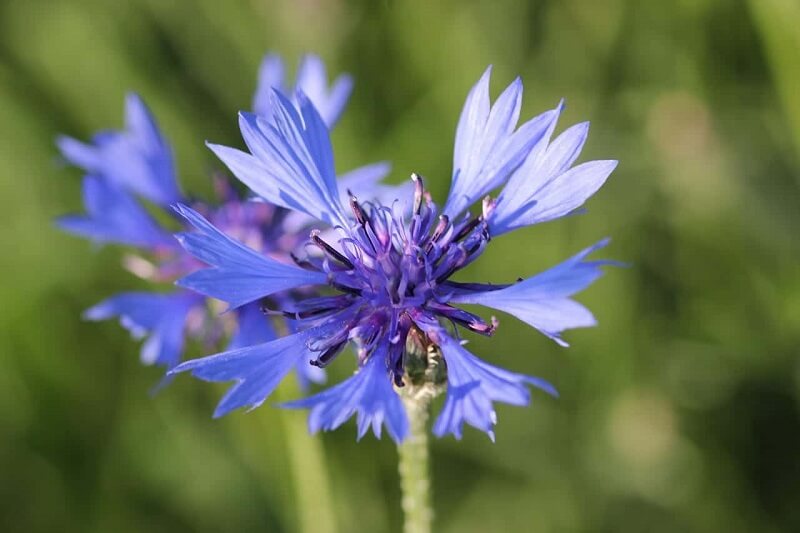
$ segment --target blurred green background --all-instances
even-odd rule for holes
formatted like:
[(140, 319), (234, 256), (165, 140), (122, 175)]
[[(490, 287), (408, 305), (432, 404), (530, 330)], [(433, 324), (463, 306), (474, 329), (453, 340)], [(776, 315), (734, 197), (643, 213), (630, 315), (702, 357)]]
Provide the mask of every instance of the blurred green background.
[[(124, 92), (135, 89), (148, 101), (176, 150), (183, 187), (202, 196), (210, 191), (209, 172), (220, 167), (203, 144), (204, 139), (240, 146), (235, 112), (249, 107), (259, 61), (267, 50), (282, 52), (293, 66), (303, 51), (319, 52), (334, 72), (349, 71), (356, 79), (355, 93), (333, 137), (340, 170), (383, 158), (394, 162), (393, 182), (420, 171), (441, 201), (448, 190), (454, 129), (465, 95), (489, 62), (495, 64), (494, 93), (520, 73), (525, 83), (525, 117), (568, 99), (561, 126), (589, 119), (594, 124), (582, 159), (617, 158), (622, 164), (589, 206), (589, 214), (535, 227), (496, 240), (469, 275), (497, 282), (535, 273), (609, 234), (614, 240), (604, 255), (631, 263), (631, 268), (613, 270), (578, 298), (597, 314), (600, 327), (568, 332), (566, 350), (505, 315), (493, 340), (474, 339), (473, 351), (493, 363), (550, 379), (562, 392), (560, 401), (536, 393), (531, 408), (500, 406), (496, 445), (479, 432), (433, 442), (436, 531), (647, 532), (800, 532), (800, 31), (800, 3), (795, 0), (636, 0), (346, 1), (26, 0), (0, 3), (0, 280), (0, 530), (89, 532), (294, 531), (314, 517), (317, 503), (333, 498), (336, 521), (316, 524), (310, 531), (397, 532), (401, 523), (395, 449), (389, 439), (356, 441), (353, 424), (322, 437), (331, 487), (313, 486), (313, 464), (289, 437), (303, 416), (267, 407), (213, 421), (210, 414), (223, 389), (182, 377), (155, 397), (147, 395), (160, 373), (138, 364), (138, 346), (118, 324), (81, 322), (80, 311), (112, 293), (143, 286), (120, 268), (118, 248), (98, 249), (54, 230), (52, 217), (80, 209), (79, 173), (59, 166), (52, 138), (61, 131), (85, 139), (96, 129), (121, 126)], [(333, 370), (335, 380), (353, 371), (340, 361)]]

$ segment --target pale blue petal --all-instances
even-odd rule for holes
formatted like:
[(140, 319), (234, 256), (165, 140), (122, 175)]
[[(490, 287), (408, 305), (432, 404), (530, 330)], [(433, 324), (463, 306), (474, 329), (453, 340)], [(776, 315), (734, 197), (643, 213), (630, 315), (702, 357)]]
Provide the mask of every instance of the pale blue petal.
[(106, 175), (131, 191), (160, 205), (167, 206), (181, 200), (182, 196), (178, 188), (171, 146), (163, 137), (150, 111), (138, 95), (131, 93), (126, 97), (126, 125), (128, 129), (124, 136), (124, 141), (110, 143), (104, 166)]
[[(302, 392), (307, 392), (311, 383), (320, 384), (324, 384), (327, 380), (327, 373), (325, 369), (312, 365), (309, 360), (301, 359), (296, 362), (295, 369), (299, 387)], [(284, 320), (283, 324), (286, 328), (289, 334), (297, 332), (297, 322), (293, 320)]]
[(309, 344), (313, 339), (326, 337), (341, 329), (345, 323), (335, 318), (319, 326), (264, 343), (185, 362), (171, 371), (170, 375), (188, 371), (197, 378), (213, 382), (238, 381), (228, 391), (217, 406), (214, 417), (222, 416), (235, 409), (245, 407), (252, 409), (260, 406), (274, 390), (280, 382), (300, 361), (314, 359), (314, 353), (309, 349)]
[(315, 104), (318, 110), (320, 110), (320, 103), (325, 100), (327, 91), (327, 75), (324, 63), (318, 56), (311, 54), (307, 54), (302, 57), (297, 72), (295, 90), (299, 90), (306, 94)]
[(552, 220), (570, 214), (578, 208), (602, 186), (617, 165), (617, 161), (593, 161), (570, 168), (579, 155), (588, 134), (588, 123), (583, 123), (572, 127), (559, 136), (544, 150), (531, 153), (510, 179), (497, 201), (490, 219), (490, 228), (493, 235), (499, 235), (517, 228)]
[(536, 159), (537, 165), (531, 169), (531, 175), (536, 176), (553, 176), (564, 172), (570, 168), (579, 156), (588, 137), (589, 129), (590, 125), (589, 122), (583, 122), (570, 127), (561, 134), (551, 143), (546, 148), (546, 156)]
[(260, 254), (222, 233), (196, 212), (185, 206), (179, 206), (175, 209), (200, 231), (196, 233), (185, 233), (178, 235), (179, 241), (190, 254), (213, 267), (208, 269), (197, 271), (178, 281), (179, 285), (195, 291), (228, 302), (233, 309), (277, 292), (307, 285), (325, 283), (327, 278), (323, 273), (304, 270), (294, 266), (281, 263)]
[(558, 115), (558, 110), (549, 111), (530, 120), (514, 131), (519, 115), (522, 96), (522, 83), (518, 78), (508, 86), (492, 107), (489, 98), (490, 67), (469, 93), (457, 127), (454, 155), (454, 164), (452, 184), (443, 212), (453, 218), (494, 189), (503, 184), (529, 153), (543, 138)]
[(87, 215), (70, 215), (59, 218), (56, 223), (64, 231), (87, 238), (100, 243), (115, 243), (147, 248), (175, 247), (177, 243), (171, 235), (162, 229), (158, 225), (143, 207), (118, 186), (93, 176), (86, 176), (83, 182), (83, 197)]
[(527, 386), (534, 386), (554, 396), (558, 396), (553, 386), (541, 378), (515, 373), (489, 364), (470, 353), (456, 340), (451, 337), (440, 327), (420, 324), (441, 350), (447, 365), (448, 379), (448, 389), (444, 406), (433, 427), (434, 434), (441, 437), (451, 432), (459, 440), (462, 435), (462, 425), (466, 423), (488, 434), (494, 440), (493, 428), (498, 420), (492, 402), (500, 402), (520, 406), (528, 405), (531, 397)]
[(295, 94), (302, 91), (311, 101), (326, 125), (330, 128), (337, 122), (347, 103), (353, 88), (353, 79), (347, 75), (340, 75), (329, 87), (325, 65), (319, 57), (312, 55), (307, 55), (303, 57), (298, 68), (295, 87), (287, 86), (284, 63), (278, 55), (268, 54), (262, 61), (259, 71), (258, 86), (253, 99), (253, 112), (272, 121), (274, 107), (272, 92), (276, 90), (296, 104)]
[(614, 160), (602, 160), (584, 163), (569, 170), (547, 184), (535, 197), (535, 204), (525, 213), (520, 215), (518, 223), (530, 225), (559, 218), (572, 212), (584, 204), (586, 200), (599, 190), (616, 167), (618, 163)]
[(67, 160), (99, 178), (112, 183), (132, 193), (164, 206), (180, 201), (181, 195), (177, 185), (175, 170), (171, 148), (161, 134), (150, 111), (138, 95), (129, 94), (126, 99), (126, 131), (104, 131), (94, 137), (92, 145), (61, 136), (57, 141), (58, 146)]
[(236, 384), (229, 389), (216, 408), (214, 417), (220, 417), (235, 409), (243, 407), (256, 408), (271, 394), (283, 378), (294, 366), (297, 361), (303, 358), (310, 359), (312, 355), (307, 345), (309, 332), (302, 332), (264, 343), (185, 362), (174, 369), (171, 374), (189, 371), (196, 377), (205, 381), (220, 382), (236, 380)]
[(298, 69), (295, 91), (303, 92), (311, 101), (328, 127), (332, 127), (337, 121), (345, 107), (353, 88), (353, 82), (351, 77), (347, 75), (341, 75), (334, 82), (332, 86), (328, 89), (327, 75), (324, 63), (317, 55), (305, 55), (302, 60)]
[(349, 200), (349, 191), (355, 196), (360, 198), (362, 195), (369, 196), (371, 189), (379, 184), (382, 179), (388, 175), (391, 170), (391, 164), (383, 161), (356, 168), (338, 177), (338, 185), (340, 192), (340, 201), (345, 205)]
[(607, 245), (610, 240), (606, 239), (586, 249), (564, 262), (542, 273), (499, 290), (457, 294), (450, 299), (451, 303), (479, 304), (509, 313), (532, 326), (560, 344), (566, 346), (560, 335), (562, 331), (573, 328), (594, 326), (596, 322), (590, 311), (570, 298), (574, 294), (584, 289), (602, 275), (601, 266), (611, 263), (607, 261), (583, 261), (587, 256), (594, 251)]
[(492, 67), (489, 66), (476, 85), (472, 87), (467, 97), (458, 122), (455, 139), (453, 166), (454, 173), (459, 172), (466, 174), (473, 153), (478, 151), (481, 139), (480, 135), (489, 115), (491, 103), (489, 92), (489, 86)]
[(317, 384), (324, 384), (327, 380), (327, 374), (325, 369), (312, 365), (311, 365), (309, 361), (302, 360), (298, 360), (295, 368), (299, 387), (302, 392), (307, 392), (312, 383)]
[[(551, 144), (550, 142), (564, 105), (563, 99), (555, 110), (554, 116), (548, 125), (546, 132), (526, 157), (524, 161), (513, 173), (499, 195), (497, 203), (502, 205), (501, 210), (511, 211), (528, 202), (531, 190), (537, 190), (552, 177), (552, 173), (542, 170), (546, 167), (555, 167), (555, 158), (550, 158), (547, 153), (551, 148), (555, 152), (562, 153), (567, 152), (569, 141), (575, 140), (576, 134), (588, 134), (588, 123), (580, 124), (569, 129), (561, 135)], [(581, 141), (578, 146), (573, 146), (576, 158), (583, 144)]]
[(390, 185), (382, 184), (381, 180), (391, 171), (391, 164), (387, 162), (380, 162), (357, 168), (340, 176), (339, 181), (340, 199), (343, 204), (347, 205), (352, 195), (362, 202), (367, 201), (386, 206), (391, 206), (397, 201), (406, 202), (413, 194), (413, 184), (410, 180), (397, 185)]
[[(281, 198), (281, 192), (277, 180), (272, 179), (270, 170), (258, 159), (252, 155), (230, 147), (211, 143), (207, 143), (208, 148), (225, 164), (234, 175), (258, 196), (270, 202), (270, 198)], [(244, 119), (240, 115), (240, 125)], [(302, 206), (296, 209), (302, 210)]]
[[(338, 121), (348, 102), (353, 89), (354, 82), (350, 75), (342, 74), (335, 80), (330, 89), (326, 102), (321, 104), (320, 113), (328, 127), (333, 127)], [(298, 88), (302, 91), (302, 86)]]
[(141, 352), (142, 363), (149, 365), (154, 364), (173, 368), (180, 360), (184, 344), (184, 327), (188, 313), (196, 305), (202, 304), (202, 297), (183, 291), (167, 294), (140, 292), (133, 292), (118, 294), (96, 305), (85, 312), (84, 317), (90, 320), (104, 320), (118, 316), (122, 326), (129, 330), (134, 337), (139, 338), (146, 337)]
[(227, 347), (228, 350), (233, 350), (267, 342), (278, 338), (278, 335), (269, 317), (263, 313), (259, 304), (254, 303), (245, 305), (237, 309), (236, 316), (237, 328)]
[(257, 88), (253, 100), (253, 112), (259, 115), (266, 116), (271, 116), (271, 111), (272, 91), (275, 89), (286, 93), (285, 80), (285, 69), (283, 61), (277, 54), (267, 54), (262, 61), (259, 70)]
[[(387, 162), (379, 162), (360, 167), (339, 176), (338, 179), (339, 199), (343, 205), (348, 205), (351, 197), (355, 196), (361, 202), (373, 202), (381, 205), (390, 206), (397, 200), (403, 201), (411, 197), (414, 185), (410, 180), (398, 185), (387, 185), (380, 183), (381, 179), (387, 175), (391, 169), (391, 164)], [(313, 226), (314, 218), (299, 212), (294, 212), (287, 216), (284, 227), (289, 231), (299, 231), (303, 228)]]
[(347, 220), (339, 198), (328, 131), (312, 104), (303, 94), (298, 95), (300, 114), (289, 101), (276, 90), (273, 94), (273, 113), (271, 120), (244, 113), (240, 115), (240, 125), (243, 136), (253, 156), (228, 148), (215, 145), (208, 145), (242, 182), (270, 203), (301, 212), (333, 225), (345, 225)]
[(337, 176), (335, 170), (332, 146), (330, 141), (328, 128), (313, 104), (304, 93), (297, 91), (297, 97), (302, 119), (304, 125), (303, 138), (310, 153), (310, 158), (314, 165), (319, 169), (320, 175), (324, 183), (323, 192), (338, 200)]
[(88, 172), (96, 172), (101, 168), (102, 162), (102, 156), (96, 147), (67, 136), (59, 136), (56, 140), (56, 144), (65, 160), (74, 165), (80, 167)]
[(396, 442), (400, 442), (408, 435), (408, 420), (401, 400), (393, 388), (392, 381), (386, 368), (385, 348), (376, 350), (358, 373), (339, 384), (313, 396), (281, 405), (290, 408), (307, 408), (311, 410), (309, 414), (309, 428), (312, 433), (334, 430), (356, 414), (359, 440), (371, 428), (375, 436), (381, 438), (381, 427), (385, 424), (391, 438)]

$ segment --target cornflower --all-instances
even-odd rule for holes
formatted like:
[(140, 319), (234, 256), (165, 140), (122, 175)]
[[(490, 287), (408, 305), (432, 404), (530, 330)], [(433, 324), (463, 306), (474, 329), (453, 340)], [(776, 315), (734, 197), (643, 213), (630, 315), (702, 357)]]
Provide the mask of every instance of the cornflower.
[[(495, 402), (526, 406), (530, 400), (529, 385), (555, 395), (554, 387), (542, 379), (495, 367), (469, 352), (461, 339), (460, 328), (490, 337), (499, 324), (460, 308), (458, 304), (478, 304), (509, 313), (563, 346), (562, 331), (596, 324), (591, 312), (570, 297), (599, 278), (604, 261), (586, 260), (590, 253), (608, 244), (605, 239), (547, 271), (517, 282), (494, 284), (456, 282), (452, 276), (478, 258), (493, 238), (523, 227), (570, 215), (599, 189), (616, 166), (616, 161), (592, 161), (573, 166), (588, 135), (588, 123), (578, 124), (552, 139), (562, 104), (516, 127), (521, 107), (522, 83), (516, 78), (491, 105), (489, 93), (490, 67), (468, 94), (456, 131), (452, 185), (442, 210), (436, 206), (418, 174), (412, 174), (413, 190), (406, 199), (365, 201), (355, 193), (343, 201), (337, 187), (329, 131), (322, 114), (301, 90), (291, 97), (273, 90), (267, 116), (240, 113), (240, 128), (249, 153), (213, 144), (209, 146), (242, 183), (267, 202), (308, 216), (329, 227), (323, 234), (319, 226), (310, 232), (305, 257), (294, 257), (294, 264), (267, 256), (229, 235), (187, 205), (176, 209), (197, 230), (178, 236), (185, 250), (210, 267), (182, 278), (180, 285), (227, 302), (234, 310), (276, 294), (294, 294), (266, 312), (281, 314), (293, 323), (292, 335), (186, 362), (170, 373), (188, 372), (206, 381), (236, 381), (215, 409), (217, 417), (239, 407), (259, 407), (289, 371), (300, 363), (325, 368), (351, 343), (355, 348), (357, 371), (352, 377), (315, 395), (282, 405), (291, 408), (308, 408), (310, 431), (333, 430), (356, 414), (359, 439), (370, 429), (379, 437), (383, 426), (398, 443), (409, 435), (409, 420), (402, 397), (432, 396), (447, 386), (446, 401), (433, 426), (433, 434), (462, 436), (464, 422), (494, 437)], [(480, 201), (477, 215), (467, 210)], [(317, 296), (301, 297), (311, 287)]]
[[(286, 260), (304, 241), (310, 219), (293, 214), (284, 208), (243, 196), (222, 178), (215, 179), (217, 198), (211, 202), (190, 199), (180, 190), (171, 146), (160, 130), (152, 114), (139, 96), (130, 93), (126, 99), (126, 128), (120, 131), (101, 131), (88, 143), (61, 136), (57, 142), (64, 159), (87, 172), (83, 180), (83, 198), (86, 214), (61, 217), (56, 223), (61, 229), (101, 244), (112, 243), (135, 248), (137, 253), (126, 256), (124, 263), (129, 271), (155, 284), (156, 290), (125, 292), (113, 296), (87, 310), (84, 315), (89, 321), (116, 318), (135, 338), (145, 338), (140, 353), (142, 363), (174, 368), (181, 360), (186, 338), (201, 339), (206, 345), (215, 345), (227, 335), (229, 349), (275, 339), (278, 335), (271, 320), (267, 320), (261, 312), (259, 303), (243, 306), (234, 313), (216, 319), (209, 309), (220, 308), (204, 296), (188, 289), (174, 287), (175, 280), (205, 267), (204, 263), (184, 251), (173, 236), (174, 229), (161, 224), (148, 212), (148, 205), (162, 212), (161, 219), (171, 219), (172, 226), (185, 224), (169, 206), (178, 203), (190, 205), (218, 226), (263, 254)], [(352, 89), (352, 79), (346, 75), (339, 76), (329, 88), (324, 63), (316, 56), (305, 56), (299, 66), (294, 89), (286, 85), (282, 60), (276, 55), (267, 55), (260, 66), (258, 87), (252, 102), (255, 113), (270, 115), (270, 96), (274, 90), (293, 94), (296, 88), (309, 94), (330, 128), (339, 119)], [(376, 184), (390, 170), (387, 163), (378, 163), (359, 168), (340, 177), (334, 184), (337, 193), (346, 197), (348, 191), (391, 193), (394, 189)], [(296, 366), (301, 383), (324, 380), (324, 372), (303, 363)]]

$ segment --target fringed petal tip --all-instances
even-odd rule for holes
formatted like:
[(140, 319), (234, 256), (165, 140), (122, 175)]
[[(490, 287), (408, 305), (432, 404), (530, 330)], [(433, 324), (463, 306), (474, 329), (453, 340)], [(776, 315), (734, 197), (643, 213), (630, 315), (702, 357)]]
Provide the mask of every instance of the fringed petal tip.
[(488, 434), (494, 441), (494, 427), (497, 422), (494, 401), (519, 406), (527, 406), (530, 401), (529, 385), (537, 388), (557, 398), (557, 390), (548, 382), (540, 378), (512, 372), (489, 364), (466, 350), (460, 342), (453, 338), (438, 325), (431, 323), (418, 324), (438, 344), (447, 363), (448, 375), (448, 388), (445, 403), (434, 424), (433, 431), (439, 437), (452, 433), (457, 439), (461, 439), (464, 422)]
[(84, 311), (83, 316), (86, 320), (98, 321), (117, 317), (120, 323), (135, 339), (145, 339), (139, 355), (144, 365), (157, 365), (172, 368), (179, 362), (183, 352), (185, 322), (190, 311), (198, 302), (198, 297), (187, 292), (165, 293), (129, 292), (119, 294), (107, 299)]
[(375, 352), (358, 373), (339, 384), (307, 398), (281, 404), (283, 408), (301, 408), (310, 409), (308, 422), (310, 433), (335, 430), (353, 416), (357, 414), (357, 440), (361, 439), (370, 428), (377, 439), (381, 437), (381, 427), (385, 426), (391, 438), (396, 442), (401, 442), (407, 437), (409, 429), (407, 416), (401, 400), (393, 388), (382, 357)]
[(194, 272), (178, 280), (178, 285), (194, 291), (229, 303), (233, 309), (278, 292), (302, 286), (323, 283), (327, 280), (325, 273), (309, 271), (292, 265), (281, 263), (271, 258), (261, 254), (228, 236), (214, 226), (200, 214), (188, 207), (179, 205), (177, 210), (199, 231), (179, 234), (179, 241), (186, 251), (199, 260), (212, 267)]
[(589, 254), (608, 245), (611, 239), (606, 238), (587, 248), (560, 264), (544, 272), (499, 290), (464, 292), (454, 295), (450, 301), (456, 303), (479, 304), (511, 314), (535, 328), (562, 346), (569, 346), (561, 337), (561, 333), (568, 329), (594, 326), (597, 322), (590, 311), (570, 297), (590, 285), (603, 274), (601, 267), (614, 263), (605, 260), (593, 261), (584, 261)]

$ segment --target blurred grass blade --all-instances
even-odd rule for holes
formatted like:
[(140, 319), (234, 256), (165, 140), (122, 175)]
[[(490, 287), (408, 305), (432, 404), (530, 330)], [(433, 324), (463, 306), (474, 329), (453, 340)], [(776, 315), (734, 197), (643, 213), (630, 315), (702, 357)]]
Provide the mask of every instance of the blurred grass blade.
[(800, 31), (797, 26), (800, 19), (800, 3), (796, 0), (749, 0), (749, 5), (755, 25), (761, 37), (776, 86), (792, 130), (792, 135), (798, 155), (800, 155)]
[[(295, 496), (295, 505), (298, 522), (298, 531), (305, 533), (337, 533), (332, 487), (330, 482), (323, 444), (320, 437), (309, 434), (306, 423), (307, 412), (287, 409), (281, 409), (281, 417), (286, 443), (286, 448)], [(298, 398), (300, 391), (296, 379), (286, 379), (276, 391), (274, 399), (278, 402)]]

